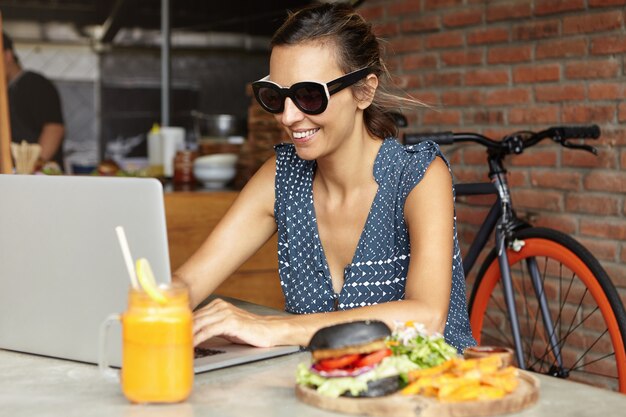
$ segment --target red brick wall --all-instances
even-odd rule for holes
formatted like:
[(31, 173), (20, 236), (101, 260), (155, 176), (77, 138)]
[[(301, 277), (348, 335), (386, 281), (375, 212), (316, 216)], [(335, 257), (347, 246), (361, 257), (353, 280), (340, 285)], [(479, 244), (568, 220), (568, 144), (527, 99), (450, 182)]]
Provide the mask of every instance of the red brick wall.
[[(538, 130), (552, 125), (597, 123), (603, 134), (597, 144), (599, 156), (572, 151), (548, 142), (509, 162), (514, 201), (521, 215), (531, 217), (536, 224), (550, 226), (572, 234), (590, 249), (601, 261), (626, 301), (626, 92), (626, 0), (367, 0), (359, 9), (362, 15), (373, 23), (378, 34), (386, 40), (388, 61), (400, 87), (433, 106), (433, 110), (418, 109), (407, 113), (414, 131), (475, 131), (496, 137), (519, 130)], [(464, 146), (445, 150), (459, 181), (487, 179), (482, 148)], [(460, 234), (463, 242), (469, 241), (484, 209), (484, 202), (459, 203)]]

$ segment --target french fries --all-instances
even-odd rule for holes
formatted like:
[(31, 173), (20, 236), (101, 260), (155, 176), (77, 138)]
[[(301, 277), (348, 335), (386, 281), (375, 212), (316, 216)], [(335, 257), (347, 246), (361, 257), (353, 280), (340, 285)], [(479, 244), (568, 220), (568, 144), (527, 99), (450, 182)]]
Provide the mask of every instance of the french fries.
[(446, 402), (455, 402), (485, 400), (491, 400), (501, 398), (515, 390), (519, 384), (517, 368), (510, 366), (503, 368), (501, 356), (497, 355), (492, 355), (478, 359), (463, 359), (457, 358), (449, 360), (438, 366), (413, 371), (408, 374), (409, 384), (400, 392), (404, 395), (413, 395), (418, 394), (436, 398)]

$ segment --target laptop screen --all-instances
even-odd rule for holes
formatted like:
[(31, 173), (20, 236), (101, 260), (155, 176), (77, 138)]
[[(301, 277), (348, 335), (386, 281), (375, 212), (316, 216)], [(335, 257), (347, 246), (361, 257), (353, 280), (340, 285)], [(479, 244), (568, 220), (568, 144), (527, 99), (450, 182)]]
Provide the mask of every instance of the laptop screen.
[[(0, 175), (0, 265), (0, 347), (20, 351), (93, 363), (97, 362), (97, 345), (99, 326), (107, 315), (125, 311), (129, 279), (115, 231), (117, 225), (124, 226), (133, 258), (145, 257), (149, 260), (159, 282), (169, 282), (170, 272), (162, 186), (154, 179), (19, 175)], [(121, 355), (121, 343), (111, 343), (111, 363), (119, 366)], [(110, 340), (121, 340), (116, 334)]]

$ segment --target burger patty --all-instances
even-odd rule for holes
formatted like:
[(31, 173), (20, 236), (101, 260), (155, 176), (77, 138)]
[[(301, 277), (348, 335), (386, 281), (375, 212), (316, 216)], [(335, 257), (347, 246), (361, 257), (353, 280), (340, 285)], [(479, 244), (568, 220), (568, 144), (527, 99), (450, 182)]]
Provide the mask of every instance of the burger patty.
[(366, 390), (360, 392), (356, 395), (352, 395), (349, 390), (341, 395), (344, 397), (363, 397), (368, 398), (379, 397), (389, 395), (394, 393), (399, 390), (400, 386), (400, 378), (397, 376), (390, 376), (390, 377), (374, 380), (368, 381)]
[(388, 348), (384, 340), (380, 339), (375, 341), (364, 344), (344, 347), (343, 348), (329, 349), (320, 349), (312, 351), (312, 357), (314, 361), (332, 358), (337, 358), (345, 355), (352, 354), (370, 353), (379, 350)]

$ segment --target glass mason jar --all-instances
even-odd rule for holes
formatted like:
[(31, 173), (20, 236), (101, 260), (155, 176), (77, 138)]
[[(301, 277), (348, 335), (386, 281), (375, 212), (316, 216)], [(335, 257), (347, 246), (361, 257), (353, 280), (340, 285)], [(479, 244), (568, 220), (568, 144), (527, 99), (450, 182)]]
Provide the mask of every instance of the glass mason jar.
[[(160, 303), (150, 298), (145, 291), (129, 289), (127, 310), (121, 315), (112, 315), (103, 324), (103, 335), (110, 323), (120, 319), (122, 326), (122, 366), (120, 374), (122, 391), (128, 400), (135, 403), (172, 403), (184, 401), (192, 391), (194, 374), (193, 367), (194, 356), (193, 351), (192, 318), (187, 287), (182, 284), (177, 283), (169, 285), (163, 285), (159, 287), (168, 300), (164, 303)], [(101, 354), (100, 367), (105, 372), (111, 371)]]

